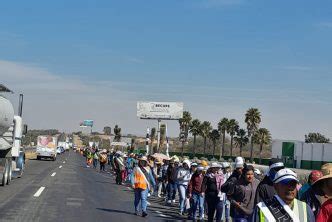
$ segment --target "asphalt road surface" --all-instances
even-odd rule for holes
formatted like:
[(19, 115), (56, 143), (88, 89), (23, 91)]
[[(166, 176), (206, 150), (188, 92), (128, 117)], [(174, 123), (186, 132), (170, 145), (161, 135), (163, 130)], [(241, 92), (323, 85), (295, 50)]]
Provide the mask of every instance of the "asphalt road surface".
[(83, 156), (71, 151), (58, 156), (57, 161), (43, 160), (28, 160), (25, 172), (22, 178), (14, 179), (9, 186), (0, 187), (0, 221), (31, 221), (35, 222), (40, 221), (77, 221), (81, 222), (86, 221), (115, 221), (119, 222), (132, 221), (183, 221), (184, 218), (177, 216), (177, 207), (166, 207), (161, 199), (152, 196), (149, 200), (150, 204), (148, 212), (148, 217), (144, 218), (134, 215), (133, 196), (132, 190), (128, 187), (116, 185), (113, 176), (108, 173), (100, 173), (94, 169), (85, 167)]

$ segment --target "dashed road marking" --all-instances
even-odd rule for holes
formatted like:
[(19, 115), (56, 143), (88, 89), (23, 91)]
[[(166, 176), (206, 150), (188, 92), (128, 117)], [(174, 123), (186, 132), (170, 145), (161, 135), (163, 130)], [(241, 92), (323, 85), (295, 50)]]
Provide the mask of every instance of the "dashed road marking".
[(82, 198), (67, 198), (68, 201), (84, 201), (84, 199)]
[(69, 206), (80, 207), (82, 204), (79, 202), (66, 202), (66, 205)]
[(56, 175), (56, 172), (55, 172), (50, 176), (53, 177)]
[(40, 187), (38, 191), (34, 194), (34, 197), (39, 197), (43, 191), (44, 191), (45, 187)]
[(62, 166), (62, 165), (60, 165), (59, 167), (61, 170)]

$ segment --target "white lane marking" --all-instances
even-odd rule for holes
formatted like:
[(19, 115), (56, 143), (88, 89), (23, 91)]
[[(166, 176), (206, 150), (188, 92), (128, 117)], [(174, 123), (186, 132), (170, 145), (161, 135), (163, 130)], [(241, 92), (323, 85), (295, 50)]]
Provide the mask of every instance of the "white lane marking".
[(56, 172), (55, 172), (50, 176), (53, 177), (56, 175)]
[(62, 165), (60, 165), (59, 167), (61, 170), (62, 166)]
[(82, 204), (78, 202), (66, 202), (66, 205), (69, 206), (80, 207)]
[(45, 187), (40, 187), (38, 191), (34, 194), (34, 197), (39, 197), (43, 191), (44, 191)]

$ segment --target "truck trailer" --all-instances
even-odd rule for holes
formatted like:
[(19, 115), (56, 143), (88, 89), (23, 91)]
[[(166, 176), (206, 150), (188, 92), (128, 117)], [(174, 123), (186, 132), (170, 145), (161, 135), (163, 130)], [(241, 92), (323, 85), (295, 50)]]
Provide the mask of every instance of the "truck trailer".
[(37, 160), (41, 160), (42, 158), (51, 159), (54, 161), (56, 160), (57, 154), (57, 136), (53, 136), (48, 135), (44, 136), (38, 136), (37, 141), (37, 149), (36, 147)]
[(13, 106), (9, 99), (4, 96), (5, 93), (14, 93), (4, 85), (0, 84), (0, 185), (4, 186), (9, 184), (14, 176), (18, 178), (23, 175), (25, 163), (25, 153), (24, 149), (21, 145), (21, 141), (24, 134), (25, 135), (27, 131), (27, 126), (23, 124), (22, 114), (23, 104), (23, 94), (20, 94), (19, 99), (19, 106), (18, 115), (15, 115)]

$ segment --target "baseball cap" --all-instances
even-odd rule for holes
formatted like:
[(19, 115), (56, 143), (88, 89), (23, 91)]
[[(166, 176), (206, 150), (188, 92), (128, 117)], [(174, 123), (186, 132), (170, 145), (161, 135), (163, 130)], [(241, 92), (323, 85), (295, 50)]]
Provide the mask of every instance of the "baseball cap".
[(283, 183), (287, 183), (291, 181), (294, 181), (299, 182), (298, 177), (297, 179), (297, 174), (293, 171), (289, 169), (285, 168), (280, 170), (276, 173), (276, 174), (274, 178), (273, 183), (278, 183), (282, 182)]

